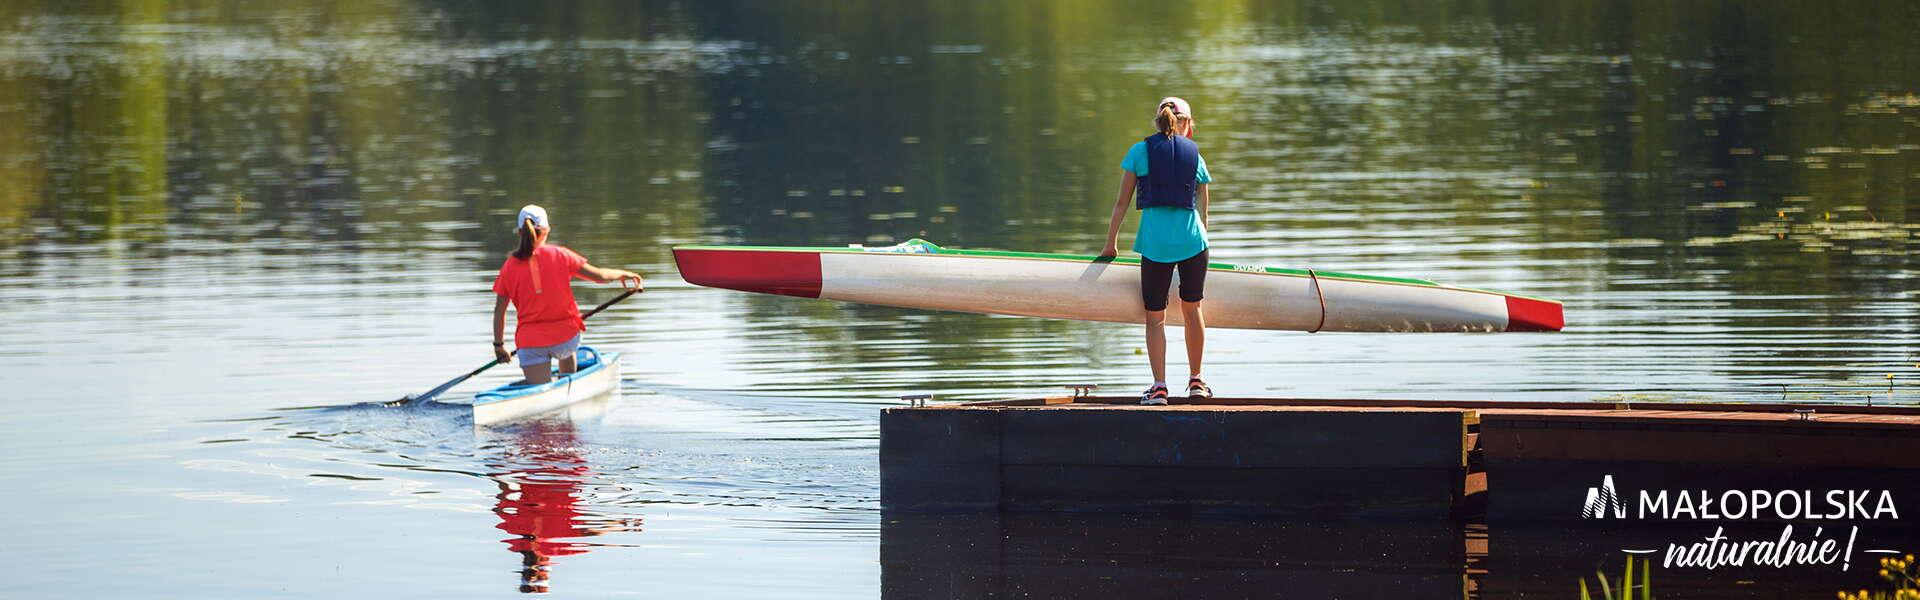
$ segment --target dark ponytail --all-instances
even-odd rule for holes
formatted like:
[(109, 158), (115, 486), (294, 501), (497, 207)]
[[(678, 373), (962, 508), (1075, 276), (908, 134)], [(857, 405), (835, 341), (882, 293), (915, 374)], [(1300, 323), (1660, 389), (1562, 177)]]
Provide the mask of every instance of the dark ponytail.
[(532, 219), (525, 219), (517, 230), (519, 238), (519, 244), (516, 250), (512, 254), (513, 258), (522, 260), (526, 260), (530, 258), (534, 249), (534, 236)]

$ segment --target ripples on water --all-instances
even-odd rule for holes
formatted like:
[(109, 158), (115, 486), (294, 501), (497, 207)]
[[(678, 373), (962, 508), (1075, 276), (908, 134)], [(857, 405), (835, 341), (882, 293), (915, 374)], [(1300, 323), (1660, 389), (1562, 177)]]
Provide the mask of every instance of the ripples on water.
[[(1566, 300), (1569, 331), (1555, 335), (1321, 335), (1212, 331), (1207, 372), (1218, 390), (1243, 395), (1455, 398), (1911, 401), (1920, 387), (1920, 313), (1914, 307), (1916, 72), (1911, 7), (1875, 6), (1835, 15), (1794, 4), (1621, 7), (1609, 5), (1292, 5), (1105, 8), (1062, 3), (914, 7), (646, 3), (599, 7), (372, 2), (340, 7), (0, 7), (0, 334), (1, 376), (26, 394), (0, 425), (11, 459), (0, 471), (25, 538), (55, 541), (34, 555), (0, 554), (33, 569), (20, 589), (111, 594), (144, 590), (84, 575), (103, 571), (236, 595), (433, 586), (469, 592), (654, 590), (847, 597), (879, 589), (875, 413), (902, 392), (968, 400), (1037, 394), (1092, 380), (1127, 393), (1146, 372), (1135, 328), (842, 305), (696, 289), (676, 280), (668, 248), (689, 243), (831, 244), (927, 238), (948, 246), (1090, 252), (1098, 247), (1120, 152), (1145, 129), (1145, 107), (1170, 90), (1194, 100), (1203, 146), (1217, 177), (1211, 231), (1218, 260), (1412, 276)], [(490, 275), (512, 240), (505, 221), (524, 202), (548, 204), (559, 239), (595, 260), (648, 273), (651, 291), (592, 321), (589, 342), (627, 352), (625, 393), (579, 419), (475, 432), (459, 406), (379, 406), (483, 362)], [(277, 576), (211, 572), (181, 565), (182, 556)], [(504, 383), (496, 371), (461, 390)], [(580, 287), (583, 304), (613, 292)]]

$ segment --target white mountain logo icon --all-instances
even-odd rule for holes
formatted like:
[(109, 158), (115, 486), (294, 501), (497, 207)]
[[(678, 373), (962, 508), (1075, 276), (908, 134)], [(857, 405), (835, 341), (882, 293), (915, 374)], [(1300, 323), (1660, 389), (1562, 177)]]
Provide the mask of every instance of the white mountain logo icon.
[(1588, 488), (1584, 505), (1581, 514), (1582, 518), (1591, 519), (1607, 518), (1610, 509), (1613, 518), (1625, 518), (1625, 507), (1619, 496), (1612, 475), (1605, 475), (1600, 487), (1592, 487)]

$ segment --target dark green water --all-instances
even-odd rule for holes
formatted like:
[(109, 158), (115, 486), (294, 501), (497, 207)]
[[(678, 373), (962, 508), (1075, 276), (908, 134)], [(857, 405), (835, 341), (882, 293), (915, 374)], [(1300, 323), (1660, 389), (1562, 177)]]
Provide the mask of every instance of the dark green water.
[[(644, 588), (671, 594), (873, 596), (880, 588), (874, 414), (903, 392), (976, 399), (1035, 394), (1090, 380), (1129, 392), (1147, 376), (1135, 327), (932, 313), (742, 295), (680, 284), (668, 249), (677, 244), (875, 244), (922, 237), (947, 246), (1097, 252), (1126, 146), (1147, 132), (1153, 102), (1170, 93), (1192, 101), (1213, 183), (1212, 254), (1221, 261), (1412, 276), (1565, 300), (1569, 329), (1554, 335), (1331, 335), (1222, 331), (1211, 334), (1209, 377), (1222, 394), (1409, 398), (1911, 401), (1920, 398), (1920, 163), (1920, 8), (1905, 2), (775, 3), (447, 3), (377, 0), (331, 3), (3, 2), (0, 12), (0, 377), (26, 392), (0, 424), (17, 535), (42, 541), (0, 555), (28, 572), (0, 586), (22, 595), (139, 593), (155, 582), (185, 593), (334, 595), (363, 588), (511, 592), (521, 565), (502, 542), (503, 481), (566, 475), (571, 515), (601, 528), (554, 561), (553, 589), (595, 596)], [(552, 210), (558, 240), (596, 261), (646, 273), (652, 291), (595, 320), (589, 342), (628, 353), (625, 395), (579, 429), (472, 433), (454, 412), (276, 411), (384, 399), (427, 388), (485, 360), (490, 276), (512, 243), (511, 212), (529, 202)], [(766, 574), (760, 584), (730, 578), (744, 568)], [(583, 303), (612, 295), (580, 286)]]

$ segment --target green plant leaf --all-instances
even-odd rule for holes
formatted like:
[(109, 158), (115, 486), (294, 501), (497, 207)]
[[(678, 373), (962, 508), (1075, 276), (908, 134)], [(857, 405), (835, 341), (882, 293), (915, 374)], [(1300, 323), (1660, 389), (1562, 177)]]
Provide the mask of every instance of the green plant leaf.
[(1622, 600), (1631, 600), (1633, 585), (1634, 560), (1632, 555), (1627, 555), (1621, 583)]
[(1650, 561), (1643, 561), (1641, 572), (1641, 580), (1642, 600), (1652, 600), (1651, 590), (1650, 576), (1651, 566)]

